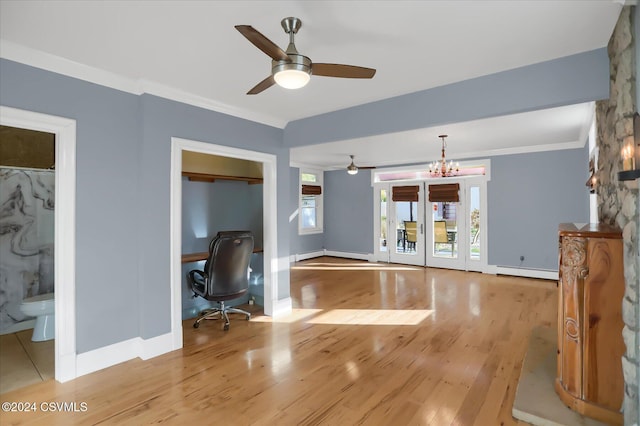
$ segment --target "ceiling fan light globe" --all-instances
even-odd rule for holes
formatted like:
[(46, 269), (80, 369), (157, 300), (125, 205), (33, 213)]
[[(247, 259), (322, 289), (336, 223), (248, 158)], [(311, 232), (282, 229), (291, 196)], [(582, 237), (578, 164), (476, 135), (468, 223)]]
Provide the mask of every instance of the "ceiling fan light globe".
[(284, 88), (289, 89), (298, 89), (303, 87), (310, 81), (310, 76), (307, 72), (299, 70), (294, 69), (290, 69), (277, 72), (274, 76), (274, 79), (278, 85)]
[(358, 169), (354, 167), (355, 168), (348, 168), (347, 173), (350, 175), (356, 175), (358, 173)]

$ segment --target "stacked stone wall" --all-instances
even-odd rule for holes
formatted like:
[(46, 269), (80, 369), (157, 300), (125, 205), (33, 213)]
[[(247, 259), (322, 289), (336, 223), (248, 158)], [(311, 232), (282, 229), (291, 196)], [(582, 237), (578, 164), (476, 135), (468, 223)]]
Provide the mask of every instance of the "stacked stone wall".
[(639, 406), (638, 382), (640, 330), (639, 318), (640, 262), (638, 230), (640, 230), (640, 200), (638, 194), (638, 180), (622, 182), (618, 178), (618, 172), (622, 170), (622, 154), (623, 142), (633, 135), (633, 116), (636, 109), (636, 43), (634, 35), (634, 22), (635, 6), (624, 6), (608, 46), (610, 62), (610, 96), (608, 100), (598, 101), (596, 107), (598, 162), (597, 180), (598, 216), (600, 221), (615, 225), (623, 229), (625, 277), (625, 294), (622, 309), (624, 323), (623, 336), (626, 346), (626, 352), (622, 360), (625, 385), (625, 395), (623, 406), (625, 425), (637, 425), (639, 421)]

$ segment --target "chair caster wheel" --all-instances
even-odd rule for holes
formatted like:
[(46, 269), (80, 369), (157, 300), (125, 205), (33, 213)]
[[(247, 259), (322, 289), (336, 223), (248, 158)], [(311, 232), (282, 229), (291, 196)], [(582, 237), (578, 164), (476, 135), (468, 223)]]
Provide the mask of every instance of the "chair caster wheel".
[(223, 328), (225, 330), (223, 331), (228, 331), (229, 329), (229, 324), (225, 324)]
[(197, 322), (193, 324), (193, 328), (197, 328), (196, 329), (198, 328), (200, 324)]
[(249, 321), (251, 317), (251, 315), (247, 315), (245, 316), (247, 321)]

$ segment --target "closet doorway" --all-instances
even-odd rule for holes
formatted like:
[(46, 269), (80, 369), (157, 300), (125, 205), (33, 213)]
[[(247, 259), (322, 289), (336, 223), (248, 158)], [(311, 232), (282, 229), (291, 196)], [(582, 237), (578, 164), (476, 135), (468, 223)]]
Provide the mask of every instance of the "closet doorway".
[(271, 316), (290, 311), (290, 299), (279, 301), (278, 296), (278, 269), (283, 269), (277, 256), (278, 251), (277, 238), (277, 219), (276, 172), (277, 160), (275, 155), (173, 137), (171, 147), (171, 243), (171, 329), (172, 349), (181, 349), (183, 344), (182, 327), (182, 219), (182, 158), (184, 152), (190, 152), (236, 159), (247, 160), (262, 164), (263, 182), (262, 200), (263, 216), (263, 273), (264, 281), (263, 288), (264, 310), (265, 314)]

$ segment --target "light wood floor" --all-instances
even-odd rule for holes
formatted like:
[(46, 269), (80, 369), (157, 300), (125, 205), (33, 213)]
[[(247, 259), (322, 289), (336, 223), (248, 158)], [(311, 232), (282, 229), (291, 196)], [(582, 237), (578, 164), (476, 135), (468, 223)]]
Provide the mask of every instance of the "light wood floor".
[(164, 423), (177, 425), (227, 423), (238, 425), (358, 425), (522, 425), (511, 417), (511, 409), (530, 331), (535, 325), (555, 325), (557, 304), (555, 282), (394, 265), (381, 265), (326, 257), (292, 264), (291, 281), (294, 315), (272, 321), (256, 312), (251, 322), (235, 316), (227, 333), (218, 321), (207, 321), (194, 330), (189, 320), (184, 322), (184, 348), (146, 361), (134, 360), (62, 384), (50, 381), (2, 395), (2, 401), (62, 401), (88, 404), (85, 413), (1, 413), (1, 424), (136, 424)]
[(0, 394), (36, 383), (53, 379), (55, 373), (54, 362), (54, 340), (42, 342), (31, 342), (33, 329), (28, 329), (16, 333), (0, 335)]

